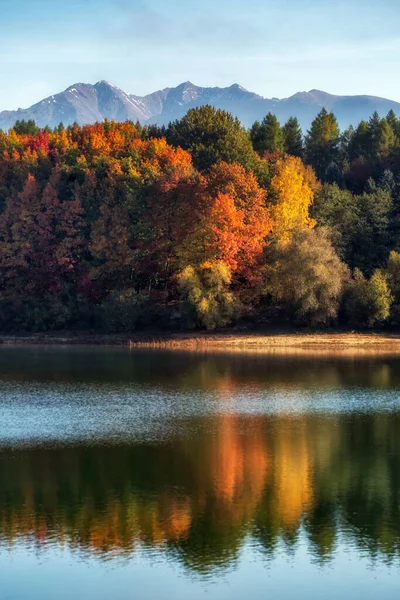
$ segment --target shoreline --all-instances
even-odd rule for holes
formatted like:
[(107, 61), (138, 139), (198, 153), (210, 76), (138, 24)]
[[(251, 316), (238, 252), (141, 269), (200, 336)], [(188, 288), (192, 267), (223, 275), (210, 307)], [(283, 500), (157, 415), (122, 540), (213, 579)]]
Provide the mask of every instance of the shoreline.
[(13, 346), (103, 346), (136, 349), (158, 349), (180, 351), (222, 352), (239, 352), (299, 354), (400, 354), (400, 333), (369, 333), (337, 332), (333, 333), (317, 332), (310, 333), (304, 332), (243, 332), (227, 331), (212, 333), (156, 333), (125, 335), (82, 334), (78, 333), (14, 335), (0, 335), (0, 347)]

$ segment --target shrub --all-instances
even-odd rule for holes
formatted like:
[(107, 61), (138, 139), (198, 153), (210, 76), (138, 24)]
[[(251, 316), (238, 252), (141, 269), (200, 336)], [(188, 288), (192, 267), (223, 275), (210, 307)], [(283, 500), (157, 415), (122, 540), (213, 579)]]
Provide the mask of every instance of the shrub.
[(110, 332), (130, 332), (134, 331), (143, 319), (149, 304), (148, 297), (143, 294), (139, 293), (132, 289), (112, 292), (102, 303), (101, 308), (101, 318), (104, 329)]
[(227, 325), (237, 313), (238, 309), (238, 305), (233, 295), (230, 290), (231, 276), (231, 272), (228, 266), (220, 262), (205, 262), (199, 267), (188, 266), (179, 274), (178, 279), (180, 290), (184, 298), (192, 311), (195, 320), (208, 329), (213, 329)]
[(377, 324), (381, 324), (387, 320), (390, 315), (391, 307), (393, 300), (388, 283), (386, 278), (380, 270), (376, 270), (373, 274), (370, 279), (366, 279), (359, 269), (355, 269), (353, 277), (348, 286), (345, 297), (344, 305), (345, 313), (350, 324), (363, 327), (372, 327)]
[(331, 243), (327, 230), (319, 229), (315, 230), (305, 230), (296, 232), (289, 243), (275, 246), (270, 254), (271, 262), (266, 271), (266, 286), (265, 291), (277, 302), (281, 304), (288, 315), (303, 324), (322, 325), (337, 317), (344, 282), (348, 274), (347, 268), (337, 255)]
[(15, 331), (44, 332), (63, 329), (69, 326), (73, 317), (73, 308), (65, 302), (58, 298), (50, 297), (43, 298), (22, 298), (15, 300), (2, 299), (0, 305), (0, 328), (4, 331)]
[(394, 325), (400, 325), (400, 255), (398, 252), (392, 251), (389, 257), (386, 271), (386, 275), (390, 290), (393, 297), (393, 303), (391, 309), (390, 321)]

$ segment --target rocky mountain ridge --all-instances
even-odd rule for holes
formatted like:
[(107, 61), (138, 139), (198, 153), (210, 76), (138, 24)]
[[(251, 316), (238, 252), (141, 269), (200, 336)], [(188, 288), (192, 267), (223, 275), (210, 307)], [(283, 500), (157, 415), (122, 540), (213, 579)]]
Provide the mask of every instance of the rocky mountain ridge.
[(367, 95), (355, 96), (342, 96), (334, 95), (315, 89), (308, 92), (299, 92), (288, 98), (265, 98), (244, 88), (237, 83), (225, 88), (211, 87), (200, 87), (188, 82), (152, 93), (142, 97), (128, 93), (106, 81), (100, 81), (95, 84), (77, 83), (69, 87), (64, 91), (44, 99), (29, 108), (0, 112), (0, 129), (6, 130), (12, 127), (16, 121), (34, 119), (39, 126), (57, 126), (61, 121), (66, 125), (76, 122), (82, 125), (108, 119), (123, 121), (128, 119), (150, 124), (166, 125), (172, 120), (180, 118), (191, 108), (206, 104), (229, 111), (237, 116), (247, 128), (256, 120), (260, 120), (269, 112), (274, 113), (282, 123), (292, 116), (296, 116), (304, 130), (308, 129), (312, 120), (323, 106), (335, 113), (342, 129), (363, 119), (368, 119), (376, 110), (382, 117), (392, 110), (400, 117), (400, 103), (382, 98)]

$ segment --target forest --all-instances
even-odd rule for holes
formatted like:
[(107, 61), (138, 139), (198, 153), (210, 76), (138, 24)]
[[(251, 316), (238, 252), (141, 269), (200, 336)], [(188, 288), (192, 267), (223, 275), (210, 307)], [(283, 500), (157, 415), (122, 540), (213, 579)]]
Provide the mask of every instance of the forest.
[(323, 108), (305, 133), (295, 117), (281, 125), (271, 113), (247, 130), (230, 113), (207, 106), (189, 110), (184, 117), (165, 128), (107, 121), (91, 125), (39, 129), (33, 121), (19, 121), (9, 132), (0, 132), (0, 330), (4, 332), (72, 330), (126, 332), (147, 328), (168, 329), (214, 329), (236, 324), (358, 328), (398, 327), (400, 323), (400, 121), (392, 111), (383, 119), (377, 114), (341, 133), (335, 116)]

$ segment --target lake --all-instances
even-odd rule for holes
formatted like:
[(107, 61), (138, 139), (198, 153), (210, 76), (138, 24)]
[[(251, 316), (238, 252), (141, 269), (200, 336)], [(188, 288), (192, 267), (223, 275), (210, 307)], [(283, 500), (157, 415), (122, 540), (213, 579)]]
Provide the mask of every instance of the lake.
[(28, 600), (229, 599), (397, 599), (400, 591), (400, 357), (358, 358), (186, 353), (81, 347), (2, 347), (0, 355), (0, 600)]

